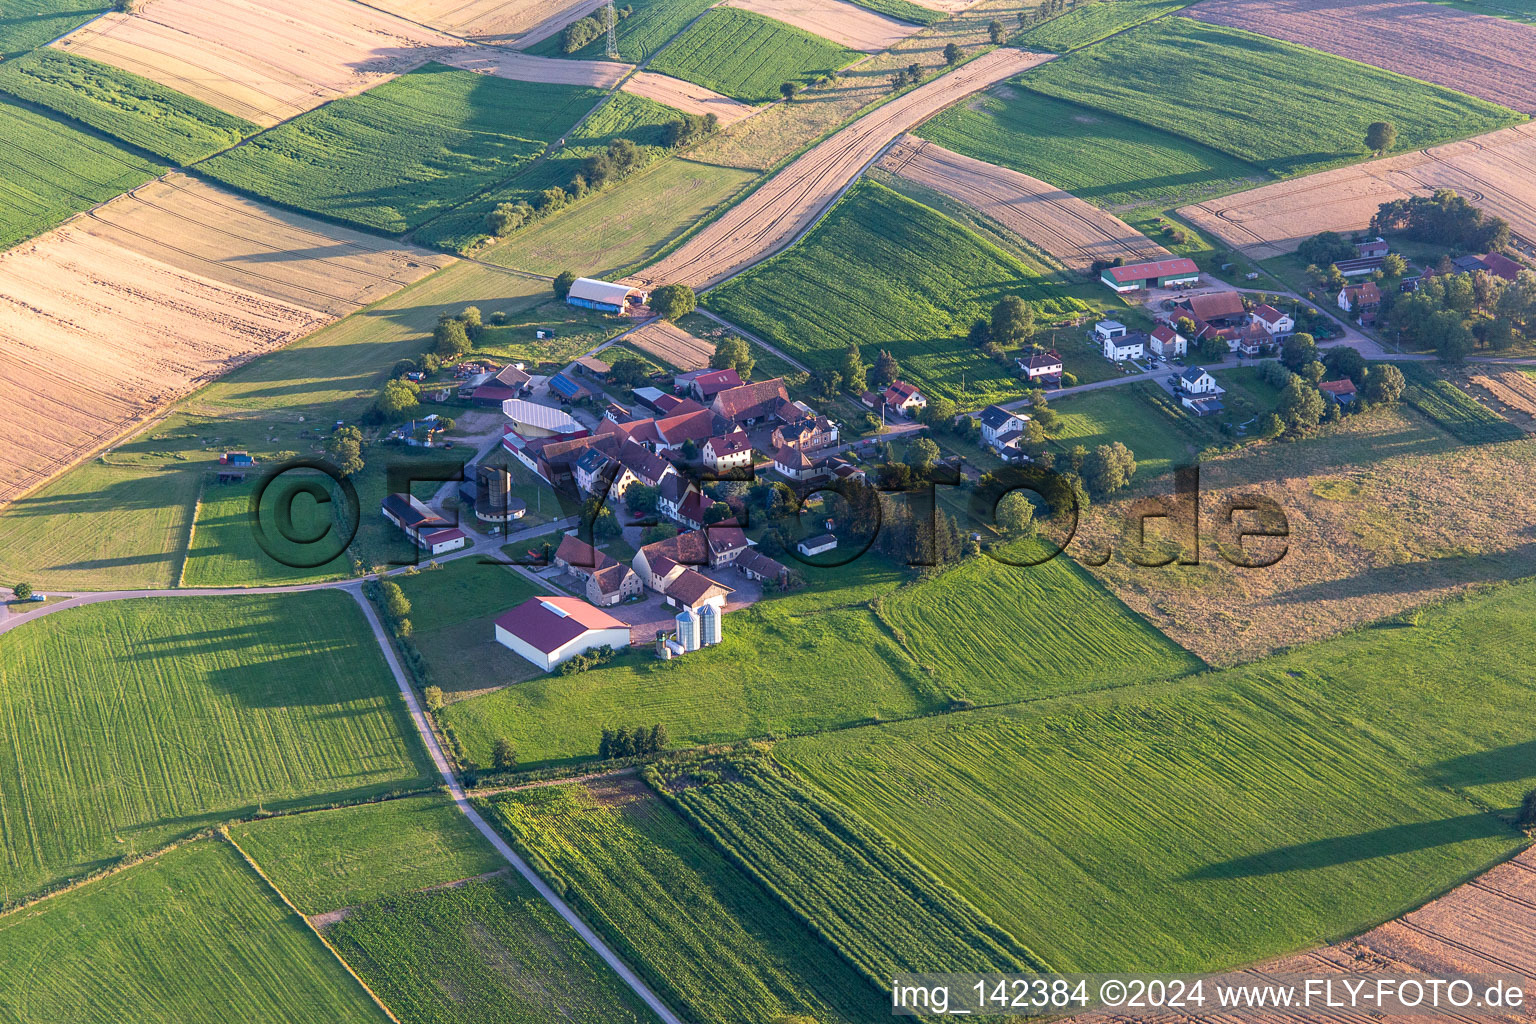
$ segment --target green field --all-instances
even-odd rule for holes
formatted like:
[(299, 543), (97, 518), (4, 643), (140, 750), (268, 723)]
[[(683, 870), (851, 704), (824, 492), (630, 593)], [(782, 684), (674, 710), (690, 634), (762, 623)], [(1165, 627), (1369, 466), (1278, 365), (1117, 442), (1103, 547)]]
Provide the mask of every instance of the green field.
[(101, 63), (47, 48), (0, 65), (0, 90), (62, 114), (179, 165), (193, 163), (256, 133), (259, 127), (152, 81)]
[(1201, 442), (1191, 425), (1194, 417), (1169, 414), (1149, 399), (1162, 388), (1158, 385), (1147, 382), (1069, 396), (1050, 404), (1059, 415), (1061, 427), (1055, 439), (1062, 454), (1080, 444), (1091, 451), (1099, 445), (1120, 441), (1132, 449), (1137, 461), (1136, 479), (1144, 480), (1196, 462)]
[(313, 915), (506, 869), (508, 865), (444, 794), (431, 794), (362, 805), (279, 816), (232, 827), (230, 831), (245, 852), (304, 915)]
[[(713, 5), (716, 0), (626, 0), (618, 6), (634, 8), (630, 15), (619, 20), (615, 28), (616, 40), (620, 61), (637, 64), (646, 60), (663, 47), (695, 18)], [(606, 38), (602, 37), (571, 53), (564, 53), (562, 35), (558, 33), (524, 50), (530, 54), (588, 60), (606, 59)]]
[(1191, 970), (1246, 963), (1364, 930), (1441, 892), (1520, 846), (1522, 839), (1508, 824), (1521, 797), (1536, 781), (1528, 653), (1536, 651), (1536, 584), (1509, 586), (1185, 684), (1115, 692), (799, 739), (777, 745), (775, 755), (876, 827), (1059, 970)]
[[(251, 519), (251, 500), (260, 482), (255, 476), (242, 483), (218, 484), (211, 477), (204, 482), (180, 584), (189, 587), (266, 586), (351, 575), (352, 562), (344, 549), (320, 566), (306, 567), (306, 563), (330, 553), (334, 546), (318, 553), (317, 547), (288, 543), (275, 524), (279, 506), (288, 507), (296, 533), (307, 538), (343, 528), (345, 496), (327, 476), (317, 473), (285, 473), (262, 492), (262, 535), (269, 546), (264, 548)], [(320, 484), (331, 497), (330, 505), (320, 504), (299, 486), (301, 476), (307, 483)]]
[(1134, 119), (1222, 151), (1285, 177), (1366, 158), (1365, 131), (1373, 121), (1389, 121), (1397, 127), (1397, 153), (1522, 122), (1525, 116), (1499, 106), (1397, 74), (1247, 32), (1176, 17), (1145, 25), (1029, 72), (1016, 80), (1028, 89)]
[(0, 920), (0, 958), (8, 968), (0, 974), (0, 1019), (10, 1024), (119, 1024), (126, 1022), (193, 1024), (304, 1024), (321, 1020), (338, 1024), (383, 1024), (388, 1020), (337, 960), (227, 842), (203, 839)]
[(1517, 440), (1526, 436), (1523, 431), (1459, 389), (1451, 382), (1413, 364), (1403, 363), (1401, 367), (1409, 383), (1403, 399), (1436, 425), (1464, 444), (1481, 444)]
[(904, 970), (943, 973), (1012, 973), (1045, 968), (1031, 953), (980, 915), (976, 909), (854, 816), (815, 795), (765, 756), (750, 756), (658, 763), (647, 774), (657, 789), (737, 864), (804, 920), (879, 987)]
[(1062, 53), (1087, 46), (1124, 30), (1189, 6), (1189, 0), (1094, 0), (1030, 28), (1016, 36), (1014, 42), (1033, 50)]
[(1258, 169), (1219, 151), (1106, 112), (1020, 90), (1016, 84), (1002, 86), (943, 112), (916, 130), (920, 136), (952, 150), (1039, 178), (1097, 205), (1111, 207), (1160, 201), (1168, 205), (1266, 178)]
[(780, 99), (780, 85), (791, 80), (804, 84), (822, 74), (830, 73), (859, 59), (864, 55), (779, 21), (740, 9), (724, 7), (708, 11), (655, 57), (648, 69), (695, 83), (747, 103), (763, 103)]
[(104, 137), (79, 130), (0, 95), (0, 250), (50, 229), (71, 216), (144, 183), (167, 169), (139, 156)]
[(430, 766), (361, 612), (345, 593), (319, 592), (273, 596), (123, 600), (60, 611), (0, 636), (0, 826), (5, 854), (0, 890), (11, 898), (101, 868), (224, 820), (257, 813), (351, 800), (421, 786)]
[(859, 342), (869, 365), (882, 348), (897, 358), (905, 378), (932, 392), (954, 398), (962, 408), (975, 408), (1022, 394), (1023, 385), (1010, 371), (972, 346), (966, 336), (974, 320), (987, 316), (994, 302), (1006, 295), (1018, 295), (1035, 306), (1038, 322), (1047, 323), (1087, 309), (1078, 299), (1061, 296), (1021, 261), (953, 221), (876, 183), (860, 182), (800, 243), (708, 293), (706, 304), (727, 319), (766, 338), (815, 367), (839, 368), (848, 343)]
[(268, 131), (246, 145), (199, 165), (199, 170), (233, 187), (298, 208), (390, 233), (400, 233), (421, 224), (519, 172), (602, 97), (602, 91), (583, 87), (519, 82), (431, 64), (355, 96), (341, 98)]
[(852, 0), (856, 5), (899, 19), (922, 25), (930, 25), (946, 19), (946, 13), (904, 0)]
[(477, 555), (396, 579), (412, 603), (413, 643), (421, 653), (429, 684), (438, 686), (451, 695), (484, 690), (491, 687), (523, 682), (541, 674), (537, 667), (495, 641), (494, 618), (541, 591), (515, 570), (481, 562)]
[(824, 1024), (872, 1023), (890, 1017), (880, 992), (812, 934), (804, 924), (722, 856), (636, 778), (606, 789), (598, 797), (579, 784), (542, 788), (501, 795), (482, 802), (488, 817), (522, 849), (540, 872), (679, 1013), (698, 1024), (760, 1024), (800, 1013)]
[(4, 10), (0, 12), (0, 59), (8, 58), (43, 45), (67, 33), (77, 26), (108, 9), (73, 0), (7, 0)]
[(589, 118), (566, 137), (565, 142), (549, 159), (540, 161), (516, 178), (426, 224), (414, 236), (417, 241), (461, 252), (488, 238), (485, 217), (503, 202), (534, 204), (543, 190), (555, 186), (567, 188), (587, 158), (606, 151), (613, 140), (628, 139), (639, 147), (637, 170), (670, 151), (664, 144), (664, 126), (683, 117), (679, 111), (648, 99), (617, 91)]

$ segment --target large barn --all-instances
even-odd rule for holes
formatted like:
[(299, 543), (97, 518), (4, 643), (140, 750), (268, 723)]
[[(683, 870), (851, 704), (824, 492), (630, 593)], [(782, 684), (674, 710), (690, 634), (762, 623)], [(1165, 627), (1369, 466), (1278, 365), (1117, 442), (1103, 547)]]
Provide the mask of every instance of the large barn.
[(578, 654), (604, 646), (616, 649), (628, 647), (630, 634), (628, 625), (579, 598), (564, 596), (539, 596), (528, 599), (495, 619), (495, 640), (544, 670), (549, 671)]
[(1119, 293), (1154, 287), (1174, 287), (1198, 284), (1200, 272), (1196, 264), (1188, 258), (1180, 257), (1105, 268), (1101, 275), (1101, 281)]
[(587, 278), (579, 278), (572, 285), (566, 299), (567, 303), (574, 306), (611, 313), (625, 313), (632, 307), (644, 306), (648, 299), (648, 293), (631, 286)]

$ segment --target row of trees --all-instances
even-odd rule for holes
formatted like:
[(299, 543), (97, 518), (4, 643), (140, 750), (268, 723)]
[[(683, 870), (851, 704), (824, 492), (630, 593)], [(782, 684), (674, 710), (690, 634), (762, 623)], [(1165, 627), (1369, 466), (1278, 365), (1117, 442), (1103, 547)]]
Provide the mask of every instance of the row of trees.
[(668, 745), (668, 735), (665, 725), (659, 722), (650, 726), (638, 725), (632, 728), (621, 726), (617, 729), (602, 728), (598, 749), (599, 756), (604, 759), (620, 758), (649, 755), (665, 750)]

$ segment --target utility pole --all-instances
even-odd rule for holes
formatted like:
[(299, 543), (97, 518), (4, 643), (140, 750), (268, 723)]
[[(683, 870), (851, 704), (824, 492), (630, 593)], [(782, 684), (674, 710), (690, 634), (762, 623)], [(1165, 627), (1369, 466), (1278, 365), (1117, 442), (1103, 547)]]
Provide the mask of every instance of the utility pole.
[(617, 13), (614, 0), (609, 0), (605, 9), (606, 31), (607, 35), (606, 48), (606, 55), (609, 60), (616, 61), (620, 58), (616, 40), (616, 31)]

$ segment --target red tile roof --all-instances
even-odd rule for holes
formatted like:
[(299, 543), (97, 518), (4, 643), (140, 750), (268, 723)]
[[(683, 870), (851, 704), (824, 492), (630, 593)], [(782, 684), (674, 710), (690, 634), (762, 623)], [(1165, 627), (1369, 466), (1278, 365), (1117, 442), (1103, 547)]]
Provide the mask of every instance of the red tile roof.
[(1287, 315), (1267, 303), (1256, 307), (1252, 312), (1254, 316), (1270, 324), (1275, 324)]
[(706, 401), (711, 399), (721, 391), (741, 386), (742, 382), (736, 369), (732, 368), (725, 368), (701, 373), (693, 379), (692, 384), (704, 397)]
[(1356, 393), (1356, 387), (1352, 380), (1346, 378), (1341, 380), (1320, 382), (1317, 386), (1321, 391), (1336, 395), (1352, 395)]
[(1191, 296), (1182, 303), (1198, 318), (1207, 321), (1238, 316), (1245, 312), (1241, 296), (1238, 292), (1217, 292)]
[(677, 578), (667, 585), (666, 594), (682, 605), (692, 607), (717, 594), (722, 597), (733, 593), (734, 589), (718, 583), (694, 569), (686, 569)]
[(494, 621), (497, 626), (545, 654), (550, 654), (590, 630), (613, 629), (628, 629), (626, 624), (579, 598), (549, 595), (533, 597), (504, 613)]
[(1193, 260), (1181, 257), (1108, 268), (1108, 272), (1114, 281), (1122, 283), (1183, 274), (1199, 273), (1198, 268)]
[(781, 377), (748, 384), (719, 392), (715, 397), (712, 406), (715, 412), (731, 422), (758, 417), (769, 411), (781, 400), (788, 400), (788, 392)]
[(746, 432), (739, 429), (723, 436), (712, 437), (706, 442), (717, 458), (730, 455), (738, 454), (751, 448), (751, 442)]

